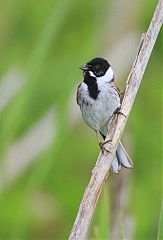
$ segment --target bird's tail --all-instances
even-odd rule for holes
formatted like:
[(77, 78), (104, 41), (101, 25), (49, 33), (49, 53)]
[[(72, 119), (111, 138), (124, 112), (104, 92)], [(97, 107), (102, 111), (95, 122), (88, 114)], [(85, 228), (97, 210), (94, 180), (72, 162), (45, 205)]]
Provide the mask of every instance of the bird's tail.
[(129, 168), (133, 168), (133, 164), (130, 158), (126, 152), (124, 148), (121, 143), (119, 143), (116, 153), (116, 154), (113, 160), (111, 167), (112, 171), (117, 174), (121, 171), (122, 167)]

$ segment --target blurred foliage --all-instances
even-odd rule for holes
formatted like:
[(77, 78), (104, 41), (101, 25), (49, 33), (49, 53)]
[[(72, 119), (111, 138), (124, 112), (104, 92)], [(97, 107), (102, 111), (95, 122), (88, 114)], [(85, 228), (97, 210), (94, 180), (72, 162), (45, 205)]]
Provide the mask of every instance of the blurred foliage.
[[(57, 134), (50, 146), (43, 152), (15, 179), (11, 182), (7, 182), (3, 176), (3, 167), (0, 172), (0, 185), (4, 184), (0, 194), (0, 239), (67, 239), (80, 203), (85, 187), (89, 180), (92, 168), (99, 151), (94, 134), (81, 120), (71, 124), (69, 119), (70, 99), (82, 76), (78, 69), (80, 65), (95, 56), (103, 54), (114, 45), (114, 36), (109, 35), (112, 28), (122, 27), (117, 19), (111, 27), (108, 22), (108, 15), (115, 15), (112, 11), (113, 2), (109, 1), (57, 0), (36, 1), (28, 0), (0, 0), (0, 84), (4, 76), (14, 67), (25, 75), (25, 83), (23, 87), (12, 100), (0, 111), (0, 149), (1, 163), (5, 162), (5, 157), (11, 146), (33, 126), (53, 105), (57, 111)], [(134, 239), (156, 239), (161, 205), (161, 178), (162, 174), (161, 163), (162, 154), (161, 147), (161, 129), (162, 125), (161, 118), (162, 107), (161, 100), (162, 90), (161, 86), (162, 60), (162, 38), (160, 34), (149, 62), (128, 123), (127, 130), (132, 135), (133, 143), (132, 157), (134, 162), (134, 168), (129, 174), (131, 175), (129, 179), (131, 187), (128, 203), (122, 215), (131, 215), (134, 223)], [(114, 216), (113, 206), (116, 199), (118, 188), (114, 187), (120, 178), (111, 174), (109, 182), (112, 186), (103, 193), (96, 209), (90, 234), (93, 239), (106, 239), (111, 230), (112, 224), (110, 216)], [(137, 28), (141, 32), (146, 30), (157, 2), (153, 0), (146, 7), (147, 2), (137, 1), (141, 9), (137, 21)], [(108, 30), (110, 46), (102, 44)]]

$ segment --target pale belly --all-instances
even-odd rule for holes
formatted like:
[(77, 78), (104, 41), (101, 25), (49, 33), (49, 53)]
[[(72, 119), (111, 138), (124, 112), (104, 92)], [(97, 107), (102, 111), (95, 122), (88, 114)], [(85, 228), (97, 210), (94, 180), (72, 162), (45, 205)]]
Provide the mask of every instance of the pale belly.
[(91, 103), (82, 104), (81, 109), (82, 114), (85, 121), (90, 127), (97, 131), (99, 130), (106, 125), (112, 116), (114, 112), (117, 108), (117, 104), (115, 104), (111, 102), (109, 107), (109, 103), (105, 101), (95, 101)]
[(81, 109), (83, 117), (85, 121), (89, 126), (95, 130), (100, 130), (100, 128), (106, 124), (108, 120), (109, 117), (104, 110), (104, 106), (100, 106), (102, 105), (98, 103), (95, 103), (95, 104), (83, 106)]

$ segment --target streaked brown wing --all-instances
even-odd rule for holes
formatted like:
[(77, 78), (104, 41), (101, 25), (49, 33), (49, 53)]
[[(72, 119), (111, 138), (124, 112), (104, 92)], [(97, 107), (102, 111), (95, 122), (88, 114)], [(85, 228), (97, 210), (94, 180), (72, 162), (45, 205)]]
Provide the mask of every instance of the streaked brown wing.
[(114, 81), (114, 80), (110, 82), (112, 86), (117, 92), (119, 96), (120, 98), (122, 94), (121, 93), (119, 89), (116, 85)]
[(79, 89), (81, 85), (80, 83), (77, 89), (76, 100), (76, 101), (79, 106), (79, 100), (80, 94)]

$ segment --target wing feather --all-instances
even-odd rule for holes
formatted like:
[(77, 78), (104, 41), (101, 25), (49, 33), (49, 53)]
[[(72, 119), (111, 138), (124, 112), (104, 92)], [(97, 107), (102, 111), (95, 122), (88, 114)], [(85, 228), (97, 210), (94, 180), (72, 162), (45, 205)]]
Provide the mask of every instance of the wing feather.
[(80, 83), (78, 87), (77, 87), (76, 100), (77, 104), (79, 105), (80, 91), (79, 89), (81, 85)]

